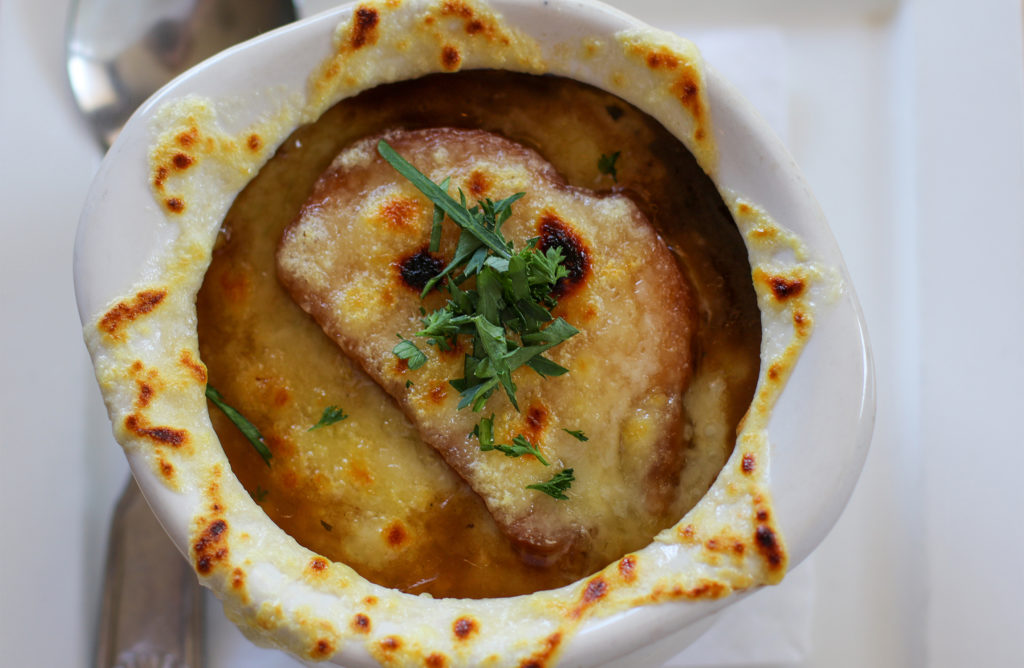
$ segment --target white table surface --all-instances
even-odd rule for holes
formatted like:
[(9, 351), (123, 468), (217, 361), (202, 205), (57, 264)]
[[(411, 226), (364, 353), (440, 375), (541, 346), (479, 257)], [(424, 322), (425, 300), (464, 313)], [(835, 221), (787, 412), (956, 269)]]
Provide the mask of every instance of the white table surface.
[[(1020, 527), (1024, 443), (1014, 419), (1024, 408), (1024, 123), (1024, 59), (1021, 0), (848, 0), (834, 3), (764, 0), (748, 12), (749, 1), (635, 0), (617, 3), (638, 16), (679, 32), (759, 27), (781, 30), (787, 48), (790, 146), (833, 225), (865, 310), (876, 356), (879, 405), (875, 439), (863, 477), (845, 514), (812, 559), (813, 619), (805, 658), (784, 665), (808, 667), (1024, 666), (1024, 532)], [(0, 666), (90, 666), (108, 516), (127, 469), (109, 431), (81, 338), (72, 292), (71, 251), (78, 212), (101, 156), (72, 106), (64, 76), (63, 34), (67, 0), (0, 0), (0, 301)]]

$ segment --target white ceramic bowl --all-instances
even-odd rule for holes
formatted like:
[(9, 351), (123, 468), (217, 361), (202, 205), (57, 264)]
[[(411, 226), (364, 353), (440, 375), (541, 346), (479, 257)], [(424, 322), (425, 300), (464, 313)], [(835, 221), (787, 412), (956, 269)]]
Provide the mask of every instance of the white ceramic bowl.
[[(822, 281), (829, 286), (813, 296), (815, 329), (772, 412), (765, 432), (771, 448), (770, 490), (779, 527), (787, 543), (791, 567), (805, 558), (826, 535), (842, 511), (861, 470), (873, 427), (874, 397), (871, 360), (862, 315), (840, 255), (823, 216), (793, 160), (756, 112), (710, 67), (702, 83), (717, 152), (713, 162), (713, 179), (728, 200), (737, 195), (755, 204), (802, 242), (814, 267), (823, 268)], [(214, 57), (163, 88), (132, 118), (102, 164), (82, 216), (74, 259), (77, 301), (120, 440), (126, 441), (118, 404), (131, 404), (130, 389), (120, 388), (104, 370), (114, 363), (91, 331), (100, 316), (144, 286), (160, 281), (166, 262), (162, 254), (182, 236), (174, 220), (154, 197), (149, 159), (166, 103), (195, 94), (222, 104), (220, 122), (226, 133), (238, 132), (281, 108), (281, 100), (304, 98), (310, 74), (331, 54), (335, 26), (352, 15), (353, 5), (347, 5), (258, 38)], [(623, 32), (648, 30), (633, 18), (599, 3), (582, 0), (495, 0), (491, 3), (507, 24), (531, 37), (541, 49), (548, 71), (609, 89), (608, 68), (616, 57), (589, 59), (564, 45), (617, 44)], [(586, 619), (559, 648), (564, 665), (597, 665), (629, 654), (628, 664), (637, 665), (637, 650), (657, 654), (651, 644), (669, 637), (674, 652), (698, 635), (709, 615), (743, 596), (738, 592), (720, 600), (683, 600), (633, 607)], [(196, 525), (206, 493), (184, 463), (183, 483), (174, 489), (155, 471), (153, 455), (128, 436), (125, 446), (132, 469), (153, 508), (182, 552), (195, 557)], [(655, 116), (671, 130), (692, 127), (691, 118), (676, 122), (669, 107), (644, 95), (643, 86), (633, 81), (629, 87), (613, 91)], [(374, 650), (346, 641), (325, 655), (350, 666), (374, 663)], [(251, 597), (292, 595), (279, 571), (257, 583), (264, 571), (254, 566)], [(205, 227), (198, 246), (212, 245), (212, 233), (235, 193), (231, 185), (203, 215)], [(183, 340), (194, 340), (194, 308), (189, 321), (188, 290), (193, 295), (199, 284), (193, 279), (179, 308)], [(293, 633), (248, 629), (258, 640), (295, 649)], [(275, 529), (250, 500), (244, 520), (270, 535)], [(691, 558), (661, 546), (651, 546), (667, 570)], [(273, 133), (259, 160), (266, 159), (288, 131)], [(482, 54), (477, 62), (470, 47), (465, 55), (465, 65), (495, 66)], [(206, 412), (201, 397), (192, 391), (187, 410)], [(306, 590), (294, 595), (313, 606), (320, 604), (317, 593)], [(455, 655), (451, 661), (472, 665), (472, 655)], [(255, 620), (236, 610), (244, 628)], [(405, 605), (416, 606), (415, 597), (396, 598)], [(380, 76), (382, 80), (394, 78), (400, 67)], [(194, 418), (208, 428), (208, 419), (197, 414)], [(311, 119), (293, 115), (290, 122)]]

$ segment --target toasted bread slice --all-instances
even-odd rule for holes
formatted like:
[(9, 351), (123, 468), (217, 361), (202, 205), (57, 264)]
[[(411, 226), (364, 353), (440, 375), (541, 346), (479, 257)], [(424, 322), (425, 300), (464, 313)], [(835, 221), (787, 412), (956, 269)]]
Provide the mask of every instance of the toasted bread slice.
[[(484, 131), (442, 128), (412, 131), (394, 131), (360, 141), (343, 151), (319, 180), (297, 219), (285, 231), (277, 252), (278, 276), (296, 302), (396, 400), (422, 437), (481, 496), (500, 528), (532, 563), (548, 563), (597, 549), (610, 555), (640, 548), (655, 531), (673, 522), (685, 447), (682, 396), (690, 377), (695, 310), (690, 289), (669, 249), (630, 199), (569, 186), (540, 155), (521, 145)], [(450, 177), (449, 192), (463, 191), (470, 202), (485, 198), (496, 200), (525, 191), (501, 231), (520, 248), (537, 236), (541, 247), (562, 246), (570, 276), (556, 287), (560, 297), (556, 311), (580, 332), (546, 354), (570, 373), (546, 379), (524, 366), (514, 373), (520, 413), (499, 390), (479, 413), (457, 407), (460, 395), (448, 382), (463, 375), (464, 348), (445, 352), (417, 340), (429, 361), (413, 371), (392, 353), (399, 336), (412, 339), (421, 326), (421, 311), (442, 307), (447, 294), (436, 289), (421, 300), (422, 285), (450, 260), (460, 231), (446, 219), (439, 253), (428, 252), (433, 204), (379, 156), (375, 147), (381, 137), (437, 184)], [(519, 433), (540, 449), (550, 466), (529, 455), (511, 459), (496, 451), (481, 451), (472, 429), (493, 412), (495, 441), (508, 444)], [(576, 480), (562, 501), (526, 486), (547, 480), (564, 468), (573, 468)], [(581, 441), (565, 430), (582, 431), (590, 440)]]

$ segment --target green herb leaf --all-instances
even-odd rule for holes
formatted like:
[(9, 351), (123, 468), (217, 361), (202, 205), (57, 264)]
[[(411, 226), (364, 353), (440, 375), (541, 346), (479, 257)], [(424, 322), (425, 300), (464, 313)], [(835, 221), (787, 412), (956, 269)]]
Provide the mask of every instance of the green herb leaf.
[(503, 238), (492, 230), (486, 228), (466, 209), (464, 203), (457, 202), (443, 189), (432, 181), (388, 145), (384, 140), (380, 140), (377, 147), (379, 154), (403, 176), (411, 182), (438, 207), (444, 211), (452, 221), (461, 228), (470, 232), (485, 245), (498, 255), (506, 258), (511, 255)]
[(208, 384), (205, 390), (206, 397), (228, 417), (250, 442), (260, 455), (268, 466), (273, 455), (267, 446), (260, 432), (251, 422), (235, 409), (227, 404), (220, 393)]
[(519, 457), (527, 454), (535, 456), (539, 462), (548, 467), (550, 463), (545, 459), (538, 449), (521, 434), (517, 435), (513, 440), (512, 445), (494, 443), (493, 430), (493, 414), (489, 418), (482, 418), (471, 433), (476, 436), (479, 442), (481, 451), (488, 451), (495, 450), (501, 452), (510, 457)]
[[(502, 236), (501, 227), (512, 214), (511, 206), (525, 194), (517, 193), (498, 201), (485, 198), (469, 209), (465, 193), (460, 188), (457, 200), (448, 194), (449, 178), (438, 186), (402, 157), (382, 140), (377, 147), (380, 155), (429, 199), (435, 206), (431, 237), (432, 249), (440, 235), (440, 226), (446, 214), (461, 230), (453, 258), (444, 269), (427, 283), (421, 297), (443, 281), (451, 297), (445, 306), (429, 314), (423, 314), (423, 328), (416, 334), (442, 350), (449, 350), (459, 336), (472, 336), (472, 354), (465, 357), (464, 377), (448, 381), (460, 394), (459, 408), (469, 407), (475, 411), (482, 410), (488, 398), (500, 385), (514, 407), (519, 410), (512, 372), (527, 364), (543, 377), (565, 374), (567, 369), (540, 355), (579, 332), (561, 318), (554, 319), (550, 311), (558, 302), (551, 293), (557, 282), (568, 275), (562, 249), (556, 246), (542, 252), (536, 248), (537, 239), (532, 239), (526, 248), (513, 253), (513, 244)], [(412, 370), (426, 362), (426, 355), (400, 335), (402, 341), (394, 350), (395, 355), (408, 360)], [(472, 288), (464, 289), (459, 285), (473, 278)]]
[(525, 364), (542, 376), (549, 377), (559, 376), (568, 373), (568, 369), (538, 354)]
[(556, 474), (547, 482), (533, 484), (525, 486), (528, 489), (533, 489), (544, 493), (558, 500), (569, 500), (565, 493), (571, 486), (575, 479), (573, 468), (567, 468)]
[(265, 501), (269, 493), (268, 490), (263, 489), (261, 486), (257, 486), (256, 490), (250, 495), (257, 503), (261, 503)]
[(333, 526), (322, 519), (320, 521), (321, 525), (324, 529), (328, 531), (332, 531), (333, 530)]
[(617, 173), (616, 162), (620, 155), (621, 151), (617, 151), (609, 155), (603, 154), (599, 157), (598, 168), (601, 173), (612, 176), (613, 180), (617, 183)]
[(580, 430), (571, 430), (563, 427), (563, 431), (564, 431), (572, 436), (581, 442), (585, 442), (590, 439)]
[(400, 359), (407, 360), (409, 369), (414, 370), (419, 368), (426, 363), (427, 359), (426, 355), (412, 342), (401, 337), (398, 338), (402, 338), (401, 342), (393, 348), (393, 354)]
[(307, 430), (310, 431), (336, 423), (349, 417), (341, 408), (332, 405), (325, 408), (319, 420), (315, 425)]
[[(442, 223), (445, 215), (443, 210), (439, 206), (435, 205), (434, 209), (429, 247), (430, 252), (434, 253), (439, 252), (442, 229)], [(440, 188), (447, 192), (450, 182), (450, 177), (440, 183)]]

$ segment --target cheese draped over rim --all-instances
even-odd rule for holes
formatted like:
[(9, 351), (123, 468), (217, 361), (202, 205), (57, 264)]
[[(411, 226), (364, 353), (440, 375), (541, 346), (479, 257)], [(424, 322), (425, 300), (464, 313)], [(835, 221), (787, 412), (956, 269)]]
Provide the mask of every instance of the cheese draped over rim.
[(469, 0), (386, 0), (361, 3), (337, 26), (331, 55), (310, 75), (305, 96), (284, 96), (277, 111), (239, 130), (232, 114), (239, 102), (188, 97), (168, 104), (155, 115), (148, 177), (154, 197), (175, 234), (150, 254), (145, 278), (85, 323), (85, 337), (118, 439), (137, 471), (161, 490), (158, 504), (186, 509), (186, 526), (167, 526), (171, 535), (188, 536), (187, 555), (202, 583), (222, 599), (227, 615), (257, 644), (278, 647), (307, 660), (375, 660), (383, 664), (441, 666), (552, 665), (585, 622), (658, 602), (709, 600), (781, 580), (788, 560), (768, 490), (769, 448), (765, 431), (773, 406), (813, 327), (813, 294), (825, 282), (799, 240), (738, 194), (722, 192), (747, 246), (763, 322), (761, 372), (753, 402), (740, 427), (734, 451), (710, 491), (677, 524), (659, 534), (650, 545), (569, 586), (520, 597), (481, 600), (441, 599), (406, 594), (370, 583), (345, 564), (332, 562), (299, 545), (264, 514), (234, 476), (210, 423), (204, 393), (207, 376), (197, 348), (195, 300), (223, 217), (237, 194), (296, 126), (317, 119), (330, 105), (376, 85), (437, 72), (482, 68), (581, 77), (580, 62), (592, 83), (636, 105), (660, 121), (691, 151), (704, 171), (715, 179), (716, 156), (702, 62), (694, 46), (679, 37), (651, 29), (623, 31), (606, 40), (590, 39), (542, 47), (483, 4)]

